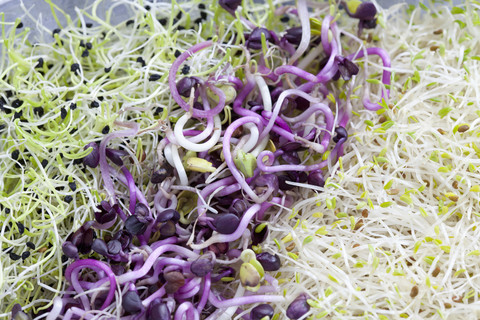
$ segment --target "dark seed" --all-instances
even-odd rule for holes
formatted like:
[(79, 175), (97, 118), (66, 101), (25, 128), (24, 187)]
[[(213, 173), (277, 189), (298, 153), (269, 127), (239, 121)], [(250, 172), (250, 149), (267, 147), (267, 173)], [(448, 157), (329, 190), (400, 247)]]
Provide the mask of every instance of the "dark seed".
[(39, 58), (37, 63), (35, 67), (36, 68), (42, 68), (44, 63), (44, 62), (43, 58)]
[(16, 223), (20, 234), (23, 234), (25, 230), (25, 228), (23, 224), (19, 222)]
[(257, 260), (261, 264), (265, 271), (275, 271), (279, 270), (281, 266), (281, 262), (279, 257), (277, 256), (279, 255), (273, 255), (267, 252), (263, 252), (261, 253), (256, 255)]
[(87, 24), (86, 22), (86, 27), (89, 28), (90, 28), (94, 25), (92, 23), (88, 22)]
[(80, 70), (80, 67), (78, 63), (74, 63), (73, 65), (72, 63), (70, 70), (72, 71), (70, 72), (75, 72), (75, 73)]
[(142, 67), (145, 67), (146, 65), (146, 63), (142, 57), (138, 57), (136, 61), (137, 63), (141, 63)]
[(181, 71), (182, 74), (187, 75), (190, 71), (190, 66), (186, 65), (184, 65)]
[(111, 67), (105, 67), (104, 69), (105, 73), (109, 73), (111, 71)]
[(102, 129), (102, 134), (106, 134), (105, 135), (109, 133), (110, 132), (110, 128), (108, 125), (106, 126)]
[(165, 18), (160, 18), (162, 19), (158, 19), (158, 22), (162, 25), (166, 25), (167, 21), (167, 19)]
[(61, 118), (64, 119), (66, 118), (67, 114), (67, 113), (66, 109), (62, 107), (60, 111), (62, 112), (60, 112), (61, 114)]
[(201, 11), (200, 15), (203, 20), (206, 20), (207, 18), (207, 13), (205, 11)]
[(190, 271), (195, 275), (199, 277), (203, 277), (205, 276), (212, 271), (214, 266), (213, 262), (209, 259), (200, 257), (192, 263), (190, 267)]
[(301, 41), (302, 31), (302, 27), (293, 27), (295, 28), (288, 29), (284, 37), (288, 42), (295, 45), (299, 45)]
[(216, 217), (215, 222), (216, 231), (222, 234), (231, 234), (235, 232), (240, 222), (240, 220), (238, 216), (234, 214), (230, 213), (225, 213), (227, 214), (221, 214)]
[(59, 34), (61, 31), (61, 29), (57, 28), (53, 30), (52, 32), (52, 36), (53, 38), (55, 34)]
[(174, 56), (177, 58), (181, 55), (181, 52), (179, 50), (175, 50)]
[(27, 259), (30, 255), (30, 252), (28, 251), (24, 251), (26, 252), (23, 252), (21, 256), (23, 260)]
[(18, 29), (22, 28), (23, 26), (23, 22), (21, 22), (15, 27)]
[(18, 149), (14, 150), (11, 154), (11, 156), (13, 160), (17, 160), (19, 157), (19, 153), (20, 153)]
[(70, 195), (66, 195), (68, 196), (65, 196), (64, 201), (68, 203), (70, 203), (73, 199), (74, 198)]
[(255, 28), (250, 34), (248, 39), (246, 43), (247, 48), (255, 50), (258, 50), (262, 48), (261, 37), (263, 33), (267, 42), (271, 40), (271, 36), (269, 31), (265, 28)]
[(14, 260), (15, 261), (20, 259), (21, 257), (21, 256), (16, 254), (12, 252), (10, 252), (9, 255), (10, 259)]
[(259, 232), (255, 231), (258, 230), (256, 229), (263, 226), (261, 224), (257, 224), (253, 229), (251, 235), (252, 241), (252, 245), (257, 245), (265, 240), (268, 233), (268, 226), (264, 225)]
[(89, 52), (88, 49), (86, 49), (82, 52), (81, 56), (84, 57), (84, 58), (89, 56)]
[(12, 107), (14, 108), (18, 108), (23, 105), (23, 101), (19, 99), (17, 99), (12, 102)]
[(139, 296), (137, 292), (133, 291), (129, 291), (123, 296), (122, 301), (122, 306), (125, 311), (130, 313), (132, 314), (136, 314), (144, 310), (144, 308), (142, 304), (142, 301)]
[(287, 23), (290, 19), (288, 15), (284, 15), (284, 17), (283, 15), (281, 19), (280, 17), (280, 21), (284, 23)]
[(134, 23), (134, 20), (127, 20), (126, 23), (127, 27), (128, 26)]
[(156, 81), (160, 79), (161, 77), (161, 75), (157, 74), (153, 74), (152, 76), (151, 74), (148, 80), (151, 81)]
[(48, 164), (48, 160), (44, 159), (41, 161), (42, 168), (43, 166), (45, 168)]
[(71, 182), (70, 181), (69, 186), (72, 191), (75, 191), (77, 187), (75, 182)]
[(79, 46), (81, 47), (85, 47), (85, 44), (83, 40), (80, 40)]
[(100, 106), (99, 102), (95, 101), (92, 101), (90, 105), (90, 108), (98, 108)]
[(27, 247), (33, 250), (35, 250), (36, 247), (34, 243), (29, 241), (26, 243), (26, 245)]
[(75, 103), (71, 103), (69, 107), (70, 107), (70, 110), (75, 110), (77, 108), (77, 104)]
[(265, 316), (267, 319), (271, 319), (274, 315), (274, 311), (273, 307), (268, 304), (260, 304), (251, 310), (250, 317), (251, 315), (251, 320), (265, 320)]

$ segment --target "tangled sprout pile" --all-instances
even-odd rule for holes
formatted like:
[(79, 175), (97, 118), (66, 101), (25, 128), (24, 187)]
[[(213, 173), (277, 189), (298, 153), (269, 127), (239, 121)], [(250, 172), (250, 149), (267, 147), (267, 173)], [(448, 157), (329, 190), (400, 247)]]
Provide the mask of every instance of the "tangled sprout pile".
[[(390, 61), (387, 51), (375, 46), (377, 22), (383, 21), (371, 2), (316, 3), (280, 1), (261, 4), (245, 1), (149, 3), (140, 1), (116, 1), (101, 19), (97, 13), (104, 2), (97, 0), (73, 19), (48, 0), (58, 24), (41, 42), (31, 43), (20, 19), (13, 23), (3, 22), (2, 81), (0, 112), (2, 151), (0, 166), (2, 263), (0, 273), (2, 310), (16, 318), (77, 319), (230, 319), (236, 317), (253, 320), (278, 318), (303, 319), (311, 314), (315, 301), (305, 292), (289, 292), (282, 284), (281, 242), (271, 235), (285, 212), (308, 194), (308, 189), (322, 190), (344, 152), (353, 116), (389, 111)], [(120, 7), (131, 12), (133, 18), (115, 25), (111, 18)]]

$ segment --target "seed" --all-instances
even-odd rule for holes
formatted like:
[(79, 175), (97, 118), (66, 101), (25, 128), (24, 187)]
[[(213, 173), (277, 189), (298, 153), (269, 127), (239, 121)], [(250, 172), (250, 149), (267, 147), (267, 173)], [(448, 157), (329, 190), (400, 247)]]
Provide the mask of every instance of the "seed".
[(88, 50), (92, 49), (92, 43), (88, 42), (86, 43), (86, 47)]
[(66, 118), (67, 114), (67, 113), (66, 109), (62, 107), (60, 111), (61, 115), (61, 118), (64, 119)]
[(366, 218), (368, 217), (368, 210), (367, 209), (363, 209), (362, 214), (363, 217)]
[(70, 181), (69, 186), (72, 191), (75, 191), (77, 187), (75, 182), (71, 182)]
[(443, 33), (443, 30), (442, 29), (438, 29), (438, 30), (433, 31), (433, 34), (438, 35)]
[(449, 303), (444, 303), (444, 307), (447, 309), (449, 309), (453, 306)]
[(356, 248), (360, 246), (360, 244), (356, 243), (351, 247)]
[(137, 63), (141, 63), (142, 67), (145, 67), (146, 65), (146, 63), (142, 57), (138, 57), (136, 61)]
[(431, 46), (430, 47), (430, 51), (435, 51), (439, 49), (439, 46), (435, 45)]
[(158, 22), (162, 25), (166, 25), (167, 21), (167, 19), (165, 18), (160, 18), (162, 19), (158, 19)]
[(156, 81), (160, 79), (161, 77), (161, 75), (157, 74), (153, 74), (152, 76), (151, 74), (148, 80), (151, 81)]
[(73, 72), (78, 73), (76, 72), (80, 70), (80, 65), (77, 63), (73, 63), (75, 64), (72, 64), (70, 68), (71, 72)]
[(18, 29), (22, 28), (23, 27), (23, 23), (21, 22), (15, 27)]
[(86, 22), (86, 27), (89, 28), (91, 28), (93, 25), (93, 23), (89, 22), (87, 24)]
[(92, 101), (90, 105), (90, 108), (97, 108), (101, 105), (98, 104), (100, 103), (96, 101)]
[(207, 18), (207, 13), (205, 11), (201, 11), (200, 15), (202, 19), (206, 20)]
[(64, 201), (68, 203), (70, 203), (73, 199), (74, 198), (70, 195), (66, 195), (68, 196), (65, 196)]
[(447, 197), (449, 198), (449, 199), (454, 202), (457, 202), (459, 198), (457, 195), (451, 195)]
[(436, 267), (432, 273), (433, 278), (434, 277), (437, 277), (441, 270), (437, 265)]
[(186, 65), (184, 65), (181, 71), (183, 73), (181, 74), (187, 75), (190, 71), (190, 66)]
[(391, 189), (386, 192), (390, 195), (397, 195), (399, 193), (399, 189)]
[(39, 248), (38, 252), (43, 253), (46, 251), (47, 251), (48, 248), (46, 247), (43, 247)]
[(106, 126), (102, 129), (102, 134), (106, 134), (105, 135), (109, 133), (110, 129), (110, 128), (108, 125)]
[(26, 243), (26, 245), (27, 247), (33, 250), (35, 250), (36, 247), (34, 243), (29, 241)]
[(463, 302), (463, 296), (454, 296), (452, 299), (452, 301), (459, 303)]
[(444, 133), (445, 135), (446, 131), (440, 128), (436, 130), (438, 131), (438, 132), (443, 135)]
[(70, 107), (70, 110), (75, 110), (77, 108), (77, 104), (75, 103), (71, 103), (69, 107)]
[(134, 23), (134, 20), (127, 20), (126, 22), (126, 26), (128, 26)]
[(111, 71), (111, 67), (105, 67), (104, 69), (105, 73), (109, 73)]
[(48, 164), (48, 160), (44, 159), (41, 161), (42, 168), (43, 166), (45, 168)]
[(89, 56), (89, 52), (88, 49), (85, 49), (82, 53), (82, 55), (80, 56), (84, 57), (88, 57)]
[(12, 252), (10, 252), (9, 255), (10, 259), (14, 260), (15, 261), (20, 259), (21, 257), (21, 256), (16, 254)]
[(452, 184), (452, 185), (454, 189), (458, 189), (458, 181), (454, 181)]
[(53, 38), (55, 34), (59, 34), (61, 31), (61, 29), (57, 28), (53, 30), (52, 32), (52, 36)]
[(23, 224), (19, 222), (16, 223), (20, 234), (23, 234), (25, 230), (25, 228)]
[(178, 50), (175, 50), (175, 53), (174, 54), (177, 59), (181, 54), (182, 53)]
[(13, 160), (17, 160), (19, 157), (19, 150), (17, 149), (13, 151), (11, 155), (11, 156)]
[(281, 22), (286, 23), (290, 20), (290, 19), (288, 15), (285, 15), (281, 17), (280, 20)]
[(462, 126), (458, 127), (458, 132), (462, 133), (467, 131), (470, 128), (469, 125), (460, 125)]
[(28, 251), (24, 251), (26, 252), (23, 252), (21, 256), (23, 260), (27, 259), (30, 255), (30, 252)]
[(384, 123), (387, 119), (383, 114), (379, 119), (379, 123)]
[(419, 292), (419, 290), (418, 286), (414, 286), (414, 288), (413, 286), (410, 293), (410, 297), (413, 298), (417, 296)]

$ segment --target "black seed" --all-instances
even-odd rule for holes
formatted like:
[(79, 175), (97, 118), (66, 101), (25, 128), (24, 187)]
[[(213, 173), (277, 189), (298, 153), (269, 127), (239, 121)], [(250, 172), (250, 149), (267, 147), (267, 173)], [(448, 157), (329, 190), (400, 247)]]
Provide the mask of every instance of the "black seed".
[(163, 112), (163, 108), (161, 107), (157, 107), (154, 112), (154, 116), (156, 116), (162, 113)]
[(80, 67), (78, 63), (73, 63), (75, 64), (72, 64), (70, 70), (72, 71), (70, 72), (75, 72), (79, 71)]
[(15, 108), (20, 108), (18, 107), (22, 106), (23, 102), (22, 100), (17, 99), (12, 102), (12, 107)]
[(71, 103), (70, 106), (70, 110), (75, 110), (77, 108), (77, 104), (75, 103)]
[(176, 17), (177, 20), (180, 20), (182, 17), (183, 13), (180, 11), (179, 11)]
[(105, 67), (104, 69), (105, 73), (109, 73), (111, 71), (111, 67)]
[(284, 15), (280, 20), (281, 22), (286, 23), (290, 20), (289, 16), (288, 15)]
[(67, 113), (66, 109), (62, 107), (60, 111), (61, 117), (63, 119), (65, 119), (67, 115)]
[(21, 257), (21, 256), (16, 254), (12, 252), (10, 252), (9, 255), (10, 259), (14, 260), (15, 261), (20, 259)]
[(28, 251), (24, 251), (26, 252), (23, 252), (21, 256), (23, 260), (27, 259), (30, 255), (30, 252)]
[(53, 38), (55, 34), (59, 34), (61, 31), (61, 29), (57, 28), (53, 30), (52, 32), (52, 36)]
[(127, 27), (128, 26), (134, 23), (134, 20), (127, 20), (126, 23)]
[(336, 134), (335, 136), (332, 140), (336, 143), (337, 143), (341, 140), (339, 139), (345, 139), (348, 137), (348, 133), (344, 127), (340, 126), (338, 126), (335, 130)]
[(5, 213), (8, 214), (12, 211), (8, 208), (5, 208)]
[(175, 50), (175, 53), (174, 54), (177, 59), (181, 54), (182, 53), (178, 50)]
[(185, 30), (185, 27), (180, 25), (180, 26), (177, 27), (177, 30)]
[(17, 224), (18, 230), (20, 234), (23, 234), (25, 230), (25, 228), (23, 224), (19, 222), (15, 223)]
[(11, 155), (12, 159), (17, 160), (19, 156), (19, 150), (17, 149), (15, 150), (11, 153)]
[(146, 65), (146, 63), (142, 57), (138, 57), (136, 61), (137, 63), (141, 63), (142, 67), (145, 67)]
[(158, 19), (158, 22), (162, 25), (166, 25), (167, 21), (167, 19), (165, 18), (160, 18), (162, 19)]
[(89, 50), (93, 49), (92, 48), (92, 43), (88, 42), (86, 44), (86, 48)]
[(108, 125), (106, 126), (102, 129), (102, 134), (108, 134), (110, 132), (110, 128)]
[(21, 22), (15, 27), (18, 29), (23, 27), (23, 22)]
[(199, 3), (198, 8), (202, 10), (205, 9), (206, 9), (206, 8), (205, 4), (200, 4)]
[(44, 111), (43, 107), (35, 107), (33, 110), (36, 115), (40, 117), (42, 117), (44, 115)]
[(64, 254), (62, 254), (61, 259), (62, 263), (64, 263), (68, 261), (68, 257)]
[(93, 23), (88, 22), (87, 24), (86, 22), (86, 27), (89, 28), (91, 28), (93, 25)]
[(33, 250), (35, 250), (36, 247), (34, 243), (29, 241), (26, 243), (26, 245), (27, 247)]
[(15, 112), (14, 115), (13, 119), (16, 120), (14, 119), (19, 119), (22, 115), (22, 111), (18, 111), (20, 112)]
[(85, 44), (83, 40), (80, 40), (79, 46), (81, 47), (85, 47)]
[(194, 23), (197, 24), (201, 24), (203, 20), (202, 18), (198, 18), (194, 20)]
[(68, 203), (70, 203), (73, 199), (74, 198), (70, 195), (66, 195), (68, 196), (65, 196), (64, 201)]
[(96, 101), (92, 101), (90, 105), (90, 108), (97, 108), (101, 105), (98, 104), (100, 103)]
[(206, 20), (207, 18), (207, 13), (205, 11), (201, 11), (200, 15), (202, 19)]
[(287, 309), (286, 314), (289, 319), (296, 320), (301, 318), (310, 310), (310, 306), (307, 302), (307, 296), (305, 295), (301, 295), (296, 299), (289, 305)]
[(151, 81), (156, 81), (160, 79), (161, 77), (161, 75), (157, 74), (153, 74), (152, 76), (151, 74), (148, 80)]
[(77, 187), (75, 182), (71, 182), (70, 181), (69, 186), (72, 191), (76, 191), (76, 189)]
[(181, 74), (187, 75), (190, 71), (190, 66), (186, 65), (184, 65), (181, 71), (183, 73)]
[(84, 57), (88, 57), (89, 56), (89, 52), (88, 49), (85, 49), (82, 53), (82, 55), (80, 56)]
[(44, 63), (44, 62), (43, 58), (39, 58), (37, 63), (35, 67), (36, 68), (42, 68)]
[(43, 166), (45, 168), (48, 164), (48, 160), (45, 159), (41, 161), (42, 168)]

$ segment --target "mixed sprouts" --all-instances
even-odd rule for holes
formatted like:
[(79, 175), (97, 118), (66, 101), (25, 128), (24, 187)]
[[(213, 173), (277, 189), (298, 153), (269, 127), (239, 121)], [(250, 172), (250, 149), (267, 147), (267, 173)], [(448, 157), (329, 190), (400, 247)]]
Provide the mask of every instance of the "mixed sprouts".
[[(315, 3), (310, 7), (302, 0), (293, 5), (287, 1), (259, 5), (246, 1), (223, 1), (208, 3), (148, 3), (119, 0), (102, 19), (97, 14), (98, 0), (89, 8), (77, 11), (76, 22), (49, 1), (54, 14), (60, 13), (68, 22), (49, 32), (49, 41), (31, 44), (18, 19), (7, 35), (3, 24), (4, 45), (9, 58), (2, 59), (2, 127), (6, 148), (2, 170), (2, 211), (10, 214), (2, 216), (2, 250), (11, 257), (4, 269), (7, 275), (2, 295), (4, 309), (16, 318), (77, 319), (115, 318), (136, 319), (229, 319), (236, 317), (255, 320), (279, 318), (304, 319), (310, 312), (312, 297), (303, 292), (293, 297), (282, 291), (277, 278), (283, 262), (275, 250), (265, 250), (264, 244), (279, 215), (301, 199), (301, 187), (322, 190), (337, 161), (343, 156), (352, 118), (354, 93), (360, 93), (366, 112), (387, 109), (390, 83), (390, 60), (385, 50), (368, 43), (367, 29), (376, 28), (377, 10), (372, 3)], [(113, 26), (110, 19), (117, 5), (132, 11), (132, 19)], [(366, 80), (366, 62), (379, 56), (381, 74)], [(343, 31), (342, 24), (356, 26)], [(371, 82), (379, 94), (371, 94)], [(286, 310), (275, 306), (287, 304)]]

